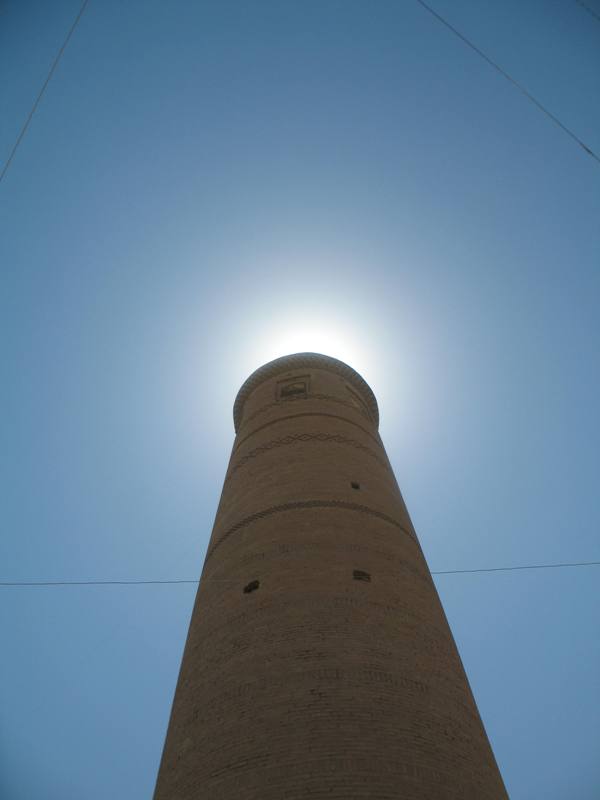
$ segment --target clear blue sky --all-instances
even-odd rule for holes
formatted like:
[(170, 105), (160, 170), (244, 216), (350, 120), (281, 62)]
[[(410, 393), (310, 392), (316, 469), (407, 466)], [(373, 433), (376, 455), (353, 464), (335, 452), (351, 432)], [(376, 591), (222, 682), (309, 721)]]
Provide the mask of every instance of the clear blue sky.
[[(360, 369), (380, 399), (382, 435), (432, 570), (599, 559), (600, 389), (600, 165), (414, 0), (212, 2), (91, 0), (0, 188), (1, 580), (196, 578), (200, 571), (233, 437), (231, 409), (236, 390), (248, 374), (294, 340), (295, 349), (323, 349)], [(9, 800), (150, 800), (195, 590), (193, 585), (0, 589), (0, 796)], [(437, 584), (512, 800), (591, 800), (600, 796), (600, 570), (588, 568), (437, 577)], [(575, 0), (431, 1), (435, 8), (527, 88), (596, 152), (600, 152), (600, 21)], [(8, 155), (80, 4), (78, 0), (0, 2), (0, 162)]]

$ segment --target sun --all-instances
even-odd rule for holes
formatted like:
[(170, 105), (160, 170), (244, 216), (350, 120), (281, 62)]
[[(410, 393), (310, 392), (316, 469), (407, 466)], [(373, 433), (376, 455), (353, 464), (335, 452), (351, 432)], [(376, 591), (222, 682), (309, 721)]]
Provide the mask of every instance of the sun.
[(276, 358), (294, 353), (313, 352), (336, 358), (346, 363), (362, 374), (368, 381), (368, 375), (373, 375), (374, 371), (373, 365), (369, 358), (368, 348), (348, 326), (339, 321), (314, 317), (304, 317), (300, 322), (283, 316), (269, 320), (269, 325), (260, 330), (254, 341), (249, 342), (244, 360), (252, 370)]

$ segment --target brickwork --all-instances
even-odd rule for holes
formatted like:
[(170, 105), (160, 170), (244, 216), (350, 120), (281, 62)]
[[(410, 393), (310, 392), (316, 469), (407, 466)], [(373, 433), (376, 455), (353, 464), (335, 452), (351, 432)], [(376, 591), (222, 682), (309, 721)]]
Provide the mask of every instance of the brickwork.
[(234, 409), (236, 436), (189, 629), (155, 793), (155, 800), (494, 800), (507, 795), (431, 576), (380, 438), (376, 399), (361, 377), (340, 361), (313, 354), (301, 354), (274, 361), (254, 373), (240, 390)]

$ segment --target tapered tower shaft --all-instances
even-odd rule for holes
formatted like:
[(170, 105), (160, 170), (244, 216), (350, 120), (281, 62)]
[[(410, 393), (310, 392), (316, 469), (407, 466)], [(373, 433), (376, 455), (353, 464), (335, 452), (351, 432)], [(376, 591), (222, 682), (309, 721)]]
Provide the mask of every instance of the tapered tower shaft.
[(315, 354), (299, 354), (278, 359), (257, 370), (240, 389), (234, 408), (236, 436), (190, 625), (157, 782), (155, 800), (334, 800), (497, 800), (507, 795), (439, 599), (378, 432), (378, 408), (372, 391), (356, 372), (338, 360)]

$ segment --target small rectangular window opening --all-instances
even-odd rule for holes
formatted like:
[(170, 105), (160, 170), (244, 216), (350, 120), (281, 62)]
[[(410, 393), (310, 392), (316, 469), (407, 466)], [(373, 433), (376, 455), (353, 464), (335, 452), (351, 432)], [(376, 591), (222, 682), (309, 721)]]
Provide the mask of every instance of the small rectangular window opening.
[(353, 570), (353, 577), (355, 580), (359, 580), (367, 582), (371, 581), (370, 573), (362, 570)]
[(276, 392), (276, 397), (277, 401), (290, 399), (307, 398), (309, 391), (310, 375), (299, 375), (301, 376), (289, 377), (277, 383)]
[(244, 587), (243, 590), (244, 593), (250, 593), (258, 589), (260, 584), (259, 580), (253, 580)]
[(281, 397), (284, 398), (296, 396), (301, 395), (306, 395), (306, 385), (303, 383), (295, 383), (281, 388)]
[(360, 483), (356, 482), (357, 481), (352, 481), (351, 483), (351, 487), (356, 490), (360, 490)]

